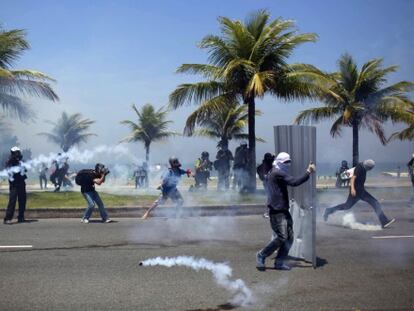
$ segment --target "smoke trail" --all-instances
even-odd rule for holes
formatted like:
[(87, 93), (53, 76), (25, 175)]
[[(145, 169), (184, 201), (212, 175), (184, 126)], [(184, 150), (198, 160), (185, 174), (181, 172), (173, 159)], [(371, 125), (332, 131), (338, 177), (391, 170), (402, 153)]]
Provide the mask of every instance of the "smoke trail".
[(343, 216), (342, 223), (343, 226), (348, 227), (355, 230), (370, 231), (375, 231), (382, 230), (381, 226), (377, 225), (369, 224), (365, 224), (357, 222), (353, 213), (348, 213)]
[(5, 170), (0, 171), (0, 177), (7, 177), (12, 181), (12, 177), (14, 173), (21, 173), (23, 176), (27, 170), (35, 171), (43, 162), (49, 166), (55, 161), (60, 168), (68, 158), (73, 163), (77, 163), (86, 164), (98, 155), (100, 154), (104, 154), (117, 157), (124, 156), (136, 162), (139, 160), (134, 157), (126, 146), (122, 145), (110, 146), (102, 145), (90, 150), (86, 150), (80, 151), (75, 147), (66, 152), (60, 153), (49, 153), (49, 155), (40, 155), (33, 159), (26, 161), (22, 161), (20, 165), (4, 169)]
[(139, 263), (139, 265), (146, 266), (156, 266), (158, 265), (167, 267), (178, 266), (182, 266), (191, 268), (197, 271), (202, 270), (209, 270), (213, 275), (217, 284), (230, 292), (234, 296), (231, 302), (232, 304), (240, 306), (247, 306), (252, 304), (254, 299), (251, 290), (245, 285), (244, 281), (240, 279), (234, 280), (230, 280), (232, 273), (232, 269), (229, 265), (222, 263), (217, 263), (201, 258), (195, 258), (191, 256), (180, 256), (172, 258), (166, 257), (165, 258), (159, 257), (148, 259)]

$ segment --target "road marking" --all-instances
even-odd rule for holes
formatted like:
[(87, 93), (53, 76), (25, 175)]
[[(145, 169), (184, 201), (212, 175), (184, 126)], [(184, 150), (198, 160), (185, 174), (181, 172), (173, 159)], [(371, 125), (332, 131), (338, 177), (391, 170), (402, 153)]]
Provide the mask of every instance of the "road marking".
[(34, 246), (30, 245), (0, 245), (0, 249), (13, 248), (31, 248)]
[(400, 236), (374, 236), (371, 238), (376, 239), (390, 239), (407, 238), (414, 238), (414, 235), (404, 235)]

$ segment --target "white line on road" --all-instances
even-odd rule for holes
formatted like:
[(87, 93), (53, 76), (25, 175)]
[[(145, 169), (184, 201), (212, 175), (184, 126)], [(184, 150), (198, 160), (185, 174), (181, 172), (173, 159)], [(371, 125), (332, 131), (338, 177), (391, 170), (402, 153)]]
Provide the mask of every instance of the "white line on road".
[(414, 238), (414, 235), (404, 235), (400, 236), (374, 236), (371, 238), (376, 239), (390, 239), (407, 238)]
[(31, 248), (34, 246), (30, 245), (0, 245), (0, 249), (15, 248)]

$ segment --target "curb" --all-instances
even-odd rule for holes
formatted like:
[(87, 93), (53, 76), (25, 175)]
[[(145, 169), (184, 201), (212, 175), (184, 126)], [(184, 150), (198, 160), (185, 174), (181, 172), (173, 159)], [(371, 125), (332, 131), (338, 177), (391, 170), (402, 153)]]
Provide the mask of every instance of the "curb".
[[(265, 204), (244, 204), (242, 205), (218, 205), (196, 206), (185, 206), (179, 210), (178, 215), (188, 217), (221, 216), (262, 215), (265, 211)], [(81, 218), (85, 209), (83, 208), (48, 208), (46, 209), (27, 209), (25, 213), (26, 217), (30, 219), (55, 218)], [(132, 207), (123, 207), (111, 207), (107, 208), (108, 214), (114, 218), (140, 218), (148, 208), (148, 206)], [(174, 206), (163, 206), (156, 208), (152, 214), (155, 217), (173, 217), (177, 214)], [(402, 200), (388, 200), (380, 202), (382, 206), (387, 208), (404, 207), (408, 207), (408, 201)], [(371, 211), (370, 206), (364, 202), (358, 202), (357, 206)], [(318, 205), (319, 211), (331, 205), (323, 203)], [(96, 216), (100, 215), (95, 208), (94, 215)], [(4, 213), (6, 209), (0, 209), (0, 213)]]

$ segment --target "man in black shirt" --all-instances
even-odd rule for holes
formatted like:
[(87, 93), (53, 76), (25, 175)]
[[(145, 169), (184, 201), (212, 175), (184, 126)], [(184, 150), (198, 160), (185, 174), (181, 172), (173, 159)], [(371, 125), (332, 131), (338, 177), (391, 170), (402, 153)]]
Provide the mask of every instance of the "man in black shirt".
[(215, 168), (218, 172), (218, 178), (217, 189), (220, 190), (227, 190), (229, 189), (230, 181), (230, 173), (231, 161), (235, 160), (234, 159), (233, 156), (231, 152), (226, 144), (221, 144), (219, 150), (216, 155), (216, 161), (214, 162), (214, 166)]
[(379, 202), (370, 194), (366, 191), (364, 186), (366, 179), (366, 172), (372, 169), (375, 165), (375, 160), (369, 159), (360, 163), (355, 167), (353, 175), (350, 182), (350, 192), (346, 202), (342, 204), (326, 209), (323, 216), (325, 221), (327, 221), (329, 216), (337, 211), (349, 210), (354, 205), (361, 199), (371, 205), (377, 215), (382, 227), (386, 228), (396, 220), (394, 218), (390, 220), (385, 215), (383, 211)]
[(258, 270), (265, 271), (265, 259), (273, 254), (278, 249), (274, 267), (279, 270), (290, 270), (290, 267), (284, 263), (293, 242), (293, 221), (289, 211), (289, 200), (287, 186), (299, 186), (308, 180), (311, 173), (315, 172), (316, 169), (314, 164), (309, 164), (307, 170), (303, 176), (296, 178), (289, 174), (290, 163), (291, 163), (290, 155), (284, 152), (280, 152), (277, 156), (274, 162), (273, 167), (267, 176), (267, 204), (269, 211), (270, 224), (273, 231), (273, 238), (268, 245), (256, 254), (256, 266)]
[(26, 169), (22, 166), (22, 155), (19, 147), (11, 147), (10, 153), (11, 152), (10, 156), (6, 164), (6, 169), (8, 170), (9, 180), (9, 200), (4, 220), (4, 224), (11, 224), (14, 214), (17, 200), (18, 200), (19, 206), (18, 222), (20, 223), (25, 221), (24, 214), (26, 206), (26, 188), (25, 179), (27, 179), (26, 173)]
[(95, 189), (95, 184), (100, 185), (105, 182), (105, 178), (109, 171), (103, 164), (97, 163), (94, 170), (81, 170), (77, 175), (75, 180), (77, 184), (81, 186), (81, 192), (87, 202), (88, 206), (81, 221), (84, 223), (89, 223), (89, 219), (93, 211), (95, 204), (97, 205), (103, 222), (108, 223), (113, 221), (109, 218), (103, 203), (98, 193)]

